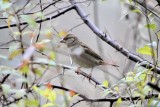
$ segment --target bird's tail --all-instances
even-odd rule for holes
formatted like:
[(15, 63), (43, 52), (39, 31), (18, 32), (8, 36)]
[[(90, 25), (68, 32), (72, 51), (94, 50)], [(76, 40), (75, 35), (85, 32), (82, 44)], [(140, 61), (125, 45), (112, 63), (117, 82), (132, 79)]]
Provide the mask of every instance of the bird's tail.
[(120, 67), (118, 65), (112, 62), (106, 61), (100, 61), (100, 65), (110, 65), (116, 67)]

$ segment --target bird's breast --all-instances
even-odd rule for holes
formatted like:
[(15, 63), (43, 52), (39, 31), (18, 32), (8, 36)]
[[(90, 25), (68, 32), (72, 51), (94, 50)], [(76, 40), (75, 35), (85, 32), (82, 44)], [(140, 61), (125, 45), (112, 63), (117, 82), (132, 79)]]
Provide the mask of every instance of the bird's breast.
[(80, 47), (76, 48), (78, 47), (74, 48), (70, 48), (70, 54), (72, 58), (73, 62), (74, 62), (80, 66), (80, 67), (89, 68), (93, 68), (93, 67), (98, 65), (97, 59), (96, 61), (95, 58), (92, 58), (94, 57), (86, 53), (85, 52), (83, 48)]

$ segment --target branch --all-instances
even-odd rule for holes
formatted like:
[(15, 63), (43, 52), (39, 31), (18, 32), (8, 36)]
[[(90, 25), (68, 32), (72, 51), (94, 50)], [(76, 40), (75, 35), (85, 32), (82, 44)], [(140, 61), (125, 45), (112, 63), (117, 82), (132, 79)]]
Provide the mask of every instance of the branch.
[(155, 67), (152, 63), (147, 61), (148, 60), (145, 60), (138, 56), (130, 52), (126, 49), (124, 48), (119, 44), (115, 42), (111, 39), (111, 37), (104, 33), (90, 20), (82, 9), (75, 1), (76, 0), (70, 0), (71, 4), (75, 6), (75, 8), (74, 8), (77, 13), (88, 27), (100, 38), (105, 42), (107, 43), (118, 51), (122, 53), (125, 56), (131, 60), (137, 63), (148, 62), (148, 64), (143, 64), (142, 66), (149, 69), (152, 69), (152, 71), (156, 70), (159, 75), (160, 73), (160, 69), (159, 67)]
[(97, 85), (101, 85), (103, 89), (106, 89), (106, 87), (103, 87), (101, 83), (97, 81), (97, 80), (86, 73), (82, 71), (77, 67), (73, 67), (65, 65), (59, 64), (54, 64), (54, 65), (50, 63), (49, 65), (49, 63), (45, 63), (37, 61), (33, 61), (29, 63), (32, 64), (36, 64), (43, 65), (41, 64), (45, 65), (49, 66), (47, 65), (51, 66), (60, 67), (64, 69), (68, 69), (74, 71), (75, 71), (75, 73), (79, 74), (87, 78), (89, 78), (89, 80), (93, 82)]
[[(121, 101), (130, 101), (131, 97), (123, 97), (111, 98), (106, 98), (96, 99), (88, 98), (85, 96), (73, 90), (60, 86), (53, 85), (49, 83), (44, 83), (36, 86), (40, 87), (39, 86), (43, 85), (47, 86), (48, 85), (52, 87), (53, 89), (57, 88), (55, 89), (59, 89), (70, 92), (74, 92), (75, 94), (73, 95), (77, 95), (83, 99), (79, 100), (70, 107), (72, 107), (77, 104), (83, 101), (90, 102), (107, 102), (114, 103), (115, 102), (120, 98), (123, 100)], [(149, 99), (154, 97), (154, 98), (158, 97), (158, 94), (149, 94), (151, 95), (146, 95), (144, 99)], [(142, 97), (138, 96), (136, 97), (132, 97), (132, 100), (137, 100), (141, 98)]]
[[(60, 16), (73, 9), (74, 9), (74, 6), (72, 6), (68, 8), (63, 10), (64, 11), (59, 12), (55, 15), (54, 16), (48, 17), (42, 20), (40, 19), (41, 20), (36, 20), (36, 23), (41, 23), (55, 18)], [(4, 29), (8, 28), (8, 25), (3, 25), (5, 26), (0, 26), (0, 29)], [(20, 25), (24, 25), (29, 24), (27, 22), (24, 22), (20, 23)], [(14, 27), (18, 25), (16, 24), (11, 24), (10, 27)]]
[(154, 84), (149, 82), (147, 85), (148, 85), (153, 89), (159, 92), (160, 92), (160, 86), (159, 88), (157, 84)]

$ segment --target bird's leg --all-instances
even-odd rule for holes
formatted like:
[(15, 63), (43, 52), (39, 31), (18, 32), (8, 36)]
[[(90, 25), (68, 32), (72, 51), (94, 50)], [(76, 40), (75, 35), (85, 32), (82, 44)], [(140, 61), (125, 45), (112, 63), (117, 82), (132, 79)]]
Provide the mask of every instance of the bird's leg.
[(88, 78), (89, 78), (89, 82), (92, 76), (93, 67), (92, 66), (91, 71)]
[(76, 74), (77, 73), (79, 75), (81, 71), (80, 68), (82, 67), (78, 67), (77, 70)]

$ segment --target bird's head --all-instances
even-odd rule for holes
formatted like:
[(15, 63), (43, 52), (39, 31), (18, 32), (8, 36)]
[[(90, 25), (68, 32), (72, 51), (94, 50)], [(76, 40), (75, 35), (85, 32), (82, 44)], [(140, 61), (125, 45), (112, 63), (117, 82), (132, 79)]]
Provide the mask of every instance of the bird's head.
[(60, 40), (60, 43), (64, 43), (69, 47), (76, 45), (78, 45), (76, 44), (80, 41), (79, 40), (75, 35), (71, 34), (67, 34), (65, 37)]

